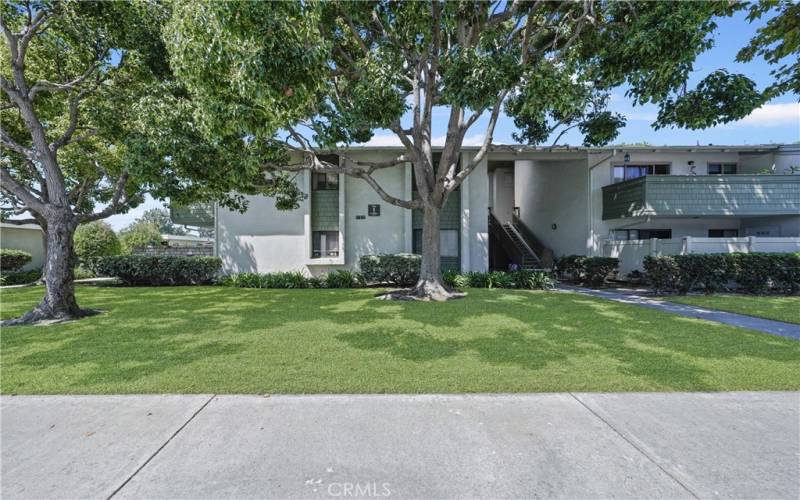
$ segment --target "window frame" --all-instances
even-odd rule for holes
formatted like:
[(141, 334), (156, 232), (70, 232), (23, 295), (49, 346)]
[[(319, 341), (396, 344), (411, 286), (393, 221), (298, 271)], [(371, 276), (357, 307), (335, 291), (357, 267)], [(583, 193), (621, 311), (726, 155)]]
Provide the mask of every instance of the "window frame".
[[(707, 175), (738, 175), (738, 162), (707, 162)], [(720, 170), (719, 173), (712, 173), (711, 170), (712, 166), (719, 166)], [(726, 167), (733, 167), (733, 172), (725, 172)]]
[[(614, 241), (632, 241), (649, 240), (654, 238), (661, 239), (672, 239), (672, 228), (663, 229), (635, 228), (628, 229), (624, 228), (622, 229), (614, 229), (612, 235)], [(651, 236), (649, 234), (655, 232), (668, 232), (667, 237)], [(626, 232), (626, 238), (622, 239), (617, 237), (617, 233), (621, 233)], [(636, 238), (631, 238), (631, 233), (635, 231), (636, 233)], [(641, 237), (642, 232), (646, 233), (649, 237)]]
[[(312, 177), (311, 182), (313, 191), (338, 191), (340, 182), (339, 175), (338, 173), (317, 172), (312, 172)], [(333, 182), (332, 179), (336, 179)]]
[[(617, 183), (638, 178), (645, 177), (649, 175), (659, 175), (657, 176), (671, 175), (672, 166), (672, 162), (633, 162), (625, 163), (615, 162), (611, 164), (611, 171), (612, 183)], [(628, 168), (646, 168), (646, 174), (632, 177), (628, 176)], [(656, 167), (666, 167), (666, 173), (656, 173)], [(616, 169), (621, 167), (623, 175), (621, 179), (616, 175)]]
[[(311, 237), (312, 241), (311, 258), (314, 259), (339, 257), (341, 252), (340, 243), (340, 231), (327, 230), (325, 231), (312, 231), (312, 235)], [(335, 245), (335, 250), (327, 250), (328, 242), (328, 236), (335, 235), (336, 244)], [(322, 251), (322, 239), (317, 237), (325, 234), (325, 242), (326, 249)]]
[[(709, 238), (739, 238), (739, 229), (708, 229), (707, 236)], [(714, 236), (710, 233), (718, 232), (722, 234), (718, 236)], [(736, 234), (726, 236), (725, 233), (730, 231)]]

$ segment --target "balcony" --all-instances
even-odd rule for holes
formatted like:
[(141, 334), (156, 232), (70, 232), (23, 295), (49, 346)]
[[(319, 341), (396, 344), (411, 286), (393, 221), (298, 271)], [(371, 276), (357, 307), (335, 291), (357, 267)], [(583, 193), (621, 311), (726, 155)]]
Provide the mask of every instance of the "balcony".
[(755, 216), (800, 214), (800, 175), (724, 175), (696, 176), (654, 175), (637, 178), (603, 187), (603, 220), (649, 216), (679, 217), (684, 216)]

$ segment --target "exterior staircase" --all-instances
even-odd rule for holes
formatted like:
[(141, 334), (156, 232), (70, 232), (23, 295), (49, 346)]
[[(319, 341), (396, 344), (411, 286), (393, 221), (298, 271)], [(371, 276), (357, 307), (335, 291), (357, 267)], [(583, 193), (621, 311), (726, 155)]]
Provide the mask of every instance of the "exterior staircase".
[(489, 230), (492, 243), (499, 246), (507, 257), (510, 264), (515, 264), (525, 270), (544, 269), (550, 269), (553, 265), (553, 252), (542, 244), (516, 215), (510, 221), (500, 222), (490, 210), (489, 219)]
[(518, 252), (520, 260), (518, 264), (522, 269), (529, 270), (539, 269), (543, 268), (541, 259), (539, 257), (523, 238), (518, 228), (511, 222), (501, 223), (502, 229), (516, 248)]

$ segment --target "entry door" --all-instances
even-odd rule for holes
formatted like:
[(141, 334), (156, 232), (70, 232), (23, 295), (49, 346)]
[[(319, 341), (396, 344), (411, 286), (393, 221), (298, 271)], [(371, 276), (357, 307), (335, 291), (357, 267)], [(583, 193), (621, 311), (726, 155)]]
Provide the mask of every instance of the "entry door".
[(511, 221), (514, 207), (514, 171), (510, 168), (499, 168), (495, 170), (494, 183), (495, 189), (493, 211), (498, 220), (502, 223)]

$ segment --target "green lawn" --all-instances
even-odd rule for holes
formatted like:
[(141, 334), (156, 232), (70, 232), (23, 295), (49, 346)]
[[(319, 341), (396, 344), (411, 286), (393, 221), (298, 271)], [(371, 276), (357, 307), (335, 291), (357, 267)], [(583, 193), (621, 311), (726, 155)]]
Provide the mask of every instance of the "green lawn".
[[(446, 303), (392, 302), (373, 300), (374, 290), (268, 290), (210, 287), (150, 288), (81, 287), (77, 288), (81, 306), (107, 310), (105, 314), (61, 325), (3, 328), (0, 337), (0, 389), (4, 394), (87, 393), (412, 393), (556, 391), (800, 390), (800, 342), (575, 294), (471, 289), (467, 298)], [(20, 314), (40, 299), (39, 287), (0, 291), (2, 318)]]
[(690, 295), (688, 296), (674, 296), (666, 297), (666, 300), (679, 303), (743, 314), (780, 321), (800, 324), (800, 296), (755, 296), (733, 295)]

